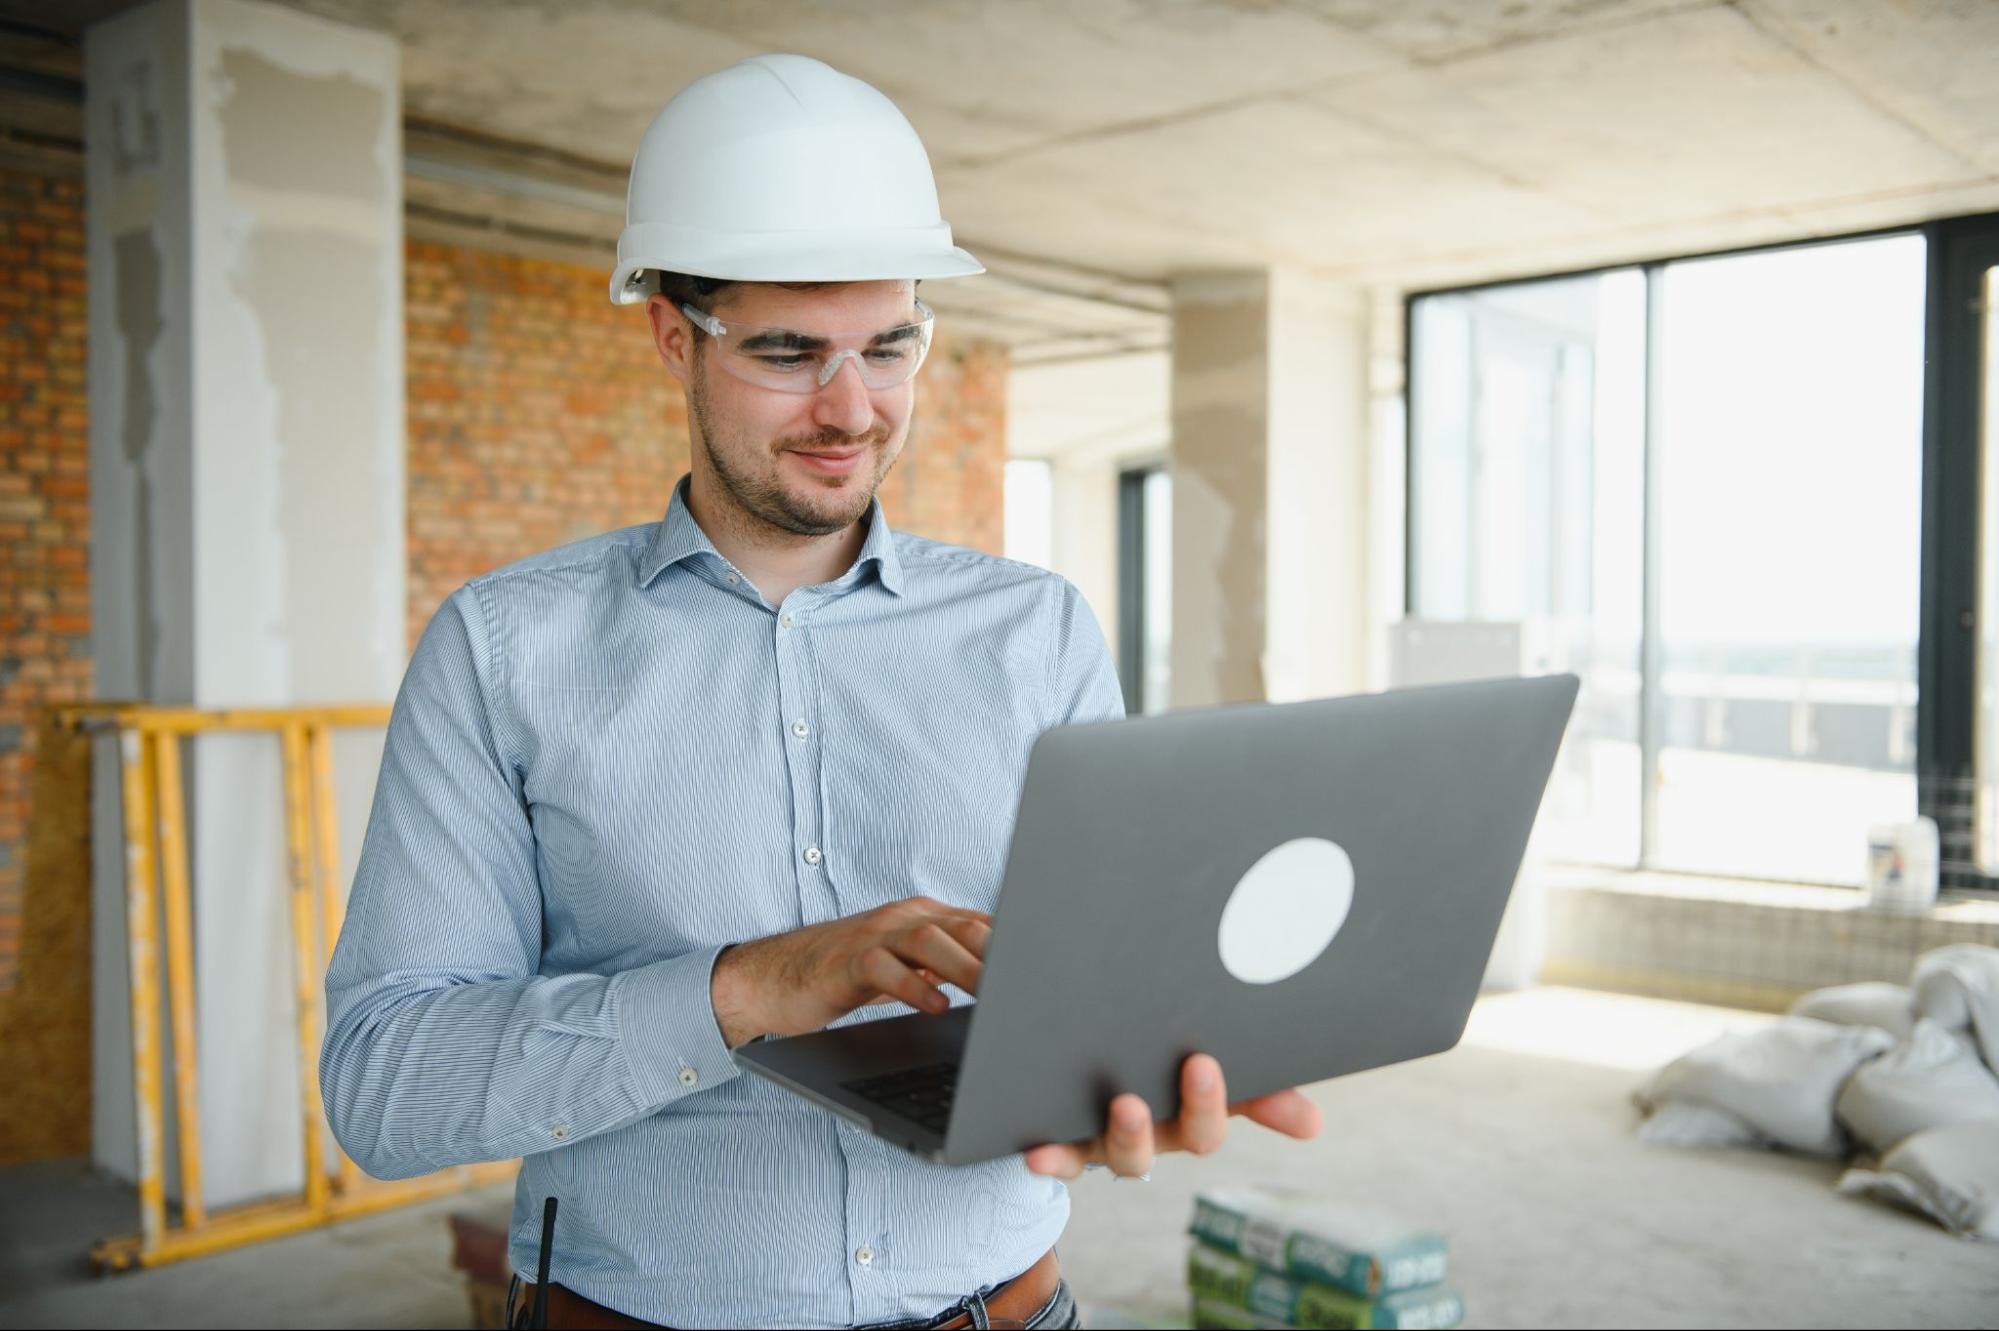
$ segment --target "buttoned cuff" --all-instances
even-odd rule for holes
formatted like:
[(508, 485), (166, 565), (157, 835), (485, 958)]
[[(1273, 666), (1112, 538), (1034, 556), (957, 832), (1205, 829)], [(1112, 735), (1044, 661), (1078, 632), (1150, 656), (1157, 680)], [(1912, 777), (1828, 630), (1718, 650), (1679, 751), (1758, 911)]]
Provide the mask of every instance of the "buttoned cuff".
[(712, 969), (724, 946), (656, 962), (615, 976), (611, 984), (619, 1042), (643, 1104), (661, 1108), (697, 1091), (720, 1085), (740, 1075), (714, 1014), (711, 985)]

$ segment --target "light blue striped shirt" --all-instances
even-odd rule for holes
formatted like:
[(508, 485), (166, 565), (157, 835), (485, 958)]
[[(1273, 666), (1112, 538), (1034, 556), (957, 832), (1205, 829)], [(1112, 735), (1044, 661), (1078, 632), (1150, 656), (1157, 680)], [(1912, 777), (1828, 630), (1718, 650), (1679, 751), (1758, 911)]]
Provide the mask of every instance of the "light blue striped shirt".
[[(397, 699), (347, 918), (328, 975), (329, 1026), (319, 1067), (327, 1113), (340, 1144), (372, 1175), (401, 1178), (456, 1164), (523, 1156), (510, 1244), (514, 1269), (533, 1278), (543, 1197), (559, 1197), (551, 1278), (625, 1314), (678, 1326), (844, 1326), (933, 1315), (973, 1290), (1011, 1278), (1053, 1245), (1068, 1217), (1066, 1186), (1027, 1171), (1019, 1155), (960, 1169), (927, 1164), (735, 1069), (711, 1009), (709, 973), (720, 948), (922, 894), (965, 907), (994, 910), (1029, 745), (1047, 727), (1124, 715), (1118, 682), (1099, 626), (1072, 584), (1042, 569), (890, 530), (877, 501), (859, 558), (839, 579), (798, 589), (773, 608), (715, 548), (686, 509), (683, 477), (662, 519), (552, 550), (475, 579), (446, 600), (417, 645)], [(884, 1003), (837, 1024), (910, 1012)]]

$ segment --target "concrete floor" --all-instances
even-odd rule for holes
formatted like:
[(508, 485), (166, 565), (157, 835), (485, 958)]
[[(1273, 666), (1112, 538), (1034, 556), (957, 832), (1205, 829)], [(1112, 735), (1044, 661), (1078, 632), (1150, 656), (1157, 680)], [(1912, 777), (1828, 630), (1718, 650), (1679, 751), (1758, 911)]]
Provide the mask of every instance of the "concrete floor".
[[(1831, 1192), (1835, 1166), (1766, 1154), (1676, 1152), (1637, 1143), (1627, 1093), (1644, 1070), (1717, 1033), (1769, 1020), (1754, 1014), (1571, 990), (1542, 989), (1484, 999), (1461, 1048), (1445, 1056), (1323, 1084), (1314, 1090), (1328, 1125), (1320, 1140), (1302, 1145), (1241, 1123), (1216, 1157), (1163, 1159), (1148, 1185), (1082, 1181), (1060, 1257), (1092, 1327), (1184, 1322), (1182, 1233), (1196, 1188), (1219, 1179), (1285, 1181), (1389, 1205), (1452, 1236), (1452, 1272), (1475, 1327), (1724, 1326), (1999, 1327), (1999, 1247), (1955, 1240), (1925, 1221)], [(54, 1162), (0, 1171), (0, 1325), (68, 1327), (455, 1327), (467, 1324), (467, 1302), (449, 1263), (444, 1213), (469, 1201), (460, 1197), (175, 1267), (102, 1279), (89, 1277), (81, 1256), (92, 1239), (131, 1227), (134, 1205), (127, 1191), (94, 1179), (76, 1162)], [(486, 1190), (473, 1204), (505, 1199), (505, 1188)]]

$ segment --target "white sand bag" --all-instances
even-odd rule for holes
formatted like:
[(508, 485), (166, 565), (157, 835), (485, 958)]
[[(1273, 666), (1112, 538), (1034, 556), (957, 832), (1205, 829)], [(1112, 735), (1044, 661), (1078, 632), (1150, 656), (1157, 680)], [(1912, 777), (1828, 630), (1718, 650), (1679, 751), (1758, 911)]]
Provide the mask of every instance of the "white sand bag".
[(1893, 1037), (1876, 1027), (1838, 1025), (1808, 1017), (1785, 1017), (1767, 1028), (1718, 1038), (1665, 1066), (1637, 1095), (1646, 1109), (1674, 1102), (1701, 1104), (1733, 1114), (1769, 1143), (1804, 1154), (1837, 1158), (1846, 1155), (1849, 1141), (1834, 1116), (1834, 1102), (1843, 1084), (1860, 1064), (1894, 1046)]
[(1849, 1169), (1836, 1186), (1842, 1194), (1865, 1196), (1905, 1206), (1929, 1216), (1953, 1232), (1969, 1238), (1999, 1241), (1999, 1122), (1988, 1121), (1935, 1128), (1909, 1137), (1873, 1170)]
[(1685, 1101), (1668, 1101), (1658, 1105), (1640, 1125), (1638, 1137), (1649, 1144), (1684, 1148), (1768, 1147), (1769, 1143), (1739, 1116), (1713, 1106)]
[(1924, 1131), (1953, 1124), (1999, 1120), (1999, 1082), (1972, 1051), (1933, 1020), (1919, 1019), (1911, 1036), (1889, 1052), (1857, 1068), (1839, 1095), (1836, 1110), (1839, 1121), (1860, 1141), (1879, 1154), (1887, 1154), (1907, 1138)]
[(1898, 1040), (1906, 1039), (1912, 1031), (1915, 1019), (1912, 991), (1909, 987), (1882, 982), (1864, 982), (1818, 989), (1799, 999), (1790, 1009), (1790, 1015), (1810, 1017), (1843, 1025), (1872, 1026), (1886, 1030)]
[(1918, 958), (1911, 983), (1918, 1015), (1930, 1018), (1949, 1032), (1967, 1032), (1989, 1069), (1999, 1070), (1999, 949), (1975, 944), (1958, 944), (1935, 949)]

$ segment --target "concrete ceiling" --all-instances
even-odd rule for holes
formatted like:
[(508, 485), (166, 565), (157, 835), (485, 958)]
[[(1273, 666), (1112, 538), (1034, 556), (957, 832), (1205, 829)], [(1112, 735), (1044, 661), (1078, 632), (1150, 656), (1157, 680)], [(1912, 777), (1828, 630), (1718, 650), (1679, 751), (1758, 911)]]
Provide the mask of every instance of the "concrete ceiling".
[[(877, 84), (903, 108), (931, 148), (946, 216), (995, 277), (937, 286), (937, 307), (1043, 361), (1162, 342), (1165, 279), (1179, 271), (1285, 262), (1374, 287), (1431, 286), (1854, 230), (1999, 207), (1999, 0), (899, 0), (285, 0), (289, 7), (394, 33), (402, 41), (413, 226), (463, 231), (497, 215), (519, 244), (589, 249), (617, 233), (625, 163), (657, 107), (690, 79), (762, 50), (803, 51)], [(0, 0), (0, 15), (69, 32), (126, 5), (114, 0), (32, 5)]]

